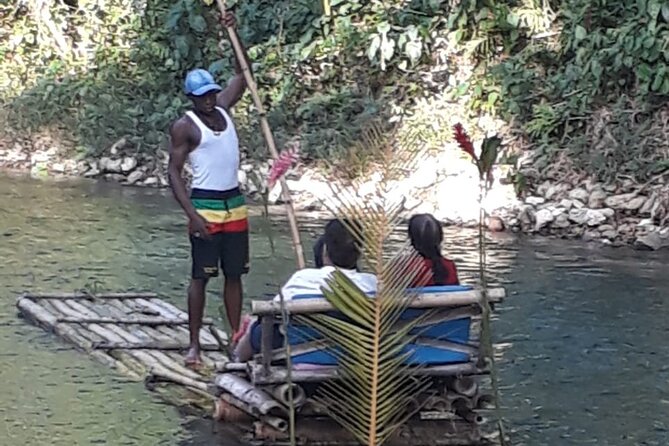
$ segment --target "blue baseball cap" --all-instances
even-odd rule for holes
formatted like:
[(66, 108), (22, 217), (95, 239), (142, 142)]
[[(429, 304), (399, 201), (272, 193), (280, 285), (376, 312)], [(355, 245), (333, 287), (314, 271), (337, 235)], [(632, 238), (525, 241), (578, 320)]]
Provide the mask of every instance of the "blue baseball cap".
[(213, 76), (207, 70), (201, 69), (196, 69), (189, 72), (188, 73), (185, 80), (185, 93), (188, 95), (201, 96), (211, 91), (222, 91), (222, 87), (215, 82)]

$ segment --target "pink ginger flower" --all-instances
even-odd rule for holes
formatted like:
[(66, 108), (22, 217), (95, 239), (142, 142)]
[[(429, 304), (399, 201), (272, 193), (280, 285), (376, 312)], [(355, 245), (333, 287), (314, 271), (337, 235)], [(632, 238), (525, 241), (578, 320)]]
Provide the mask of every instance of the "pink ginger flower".
[(299, 158), (299, 154), (297, 148), (290, 148), (282, 151), (277, 159), (273, 163), (268, 175), (268, 189), (272, 189), (274, 185), (278, 182), (297, 161)]

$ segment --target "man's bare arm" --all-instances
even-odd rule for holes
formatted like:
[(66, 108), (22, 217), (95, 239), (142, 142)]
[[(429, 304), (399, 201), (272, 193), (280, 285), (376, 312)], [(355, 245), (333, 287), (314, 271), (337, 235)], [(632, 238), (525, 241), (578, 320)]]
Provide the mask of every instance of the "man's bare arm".
[(189, 198), (182, 175), (183, 168), (190, 151), (189, 130), (189, 124), (184, 117), (174, 123), (170, 129), (170, 149), (168, 167), (168, 176), (171, 189), (175, 198), (190, 220), (195, 219), (198, 215)]
[[(235, 75), (228, 84), (228, 85), (217, 97), (217, 105), (224, 108), (229, 111), (242, 97), (246, 89), (247, 85), (241, 66), (240, 62), (235, 51)], [(234, 32), (241, 46), (242, 46), (243, 56), (252, 76), (251, 66), (246, 51), (239, 38), (236, 28), (232, 27), (231, 32)], [(231, 20), (235, 21), (227, 17), (223, 21)]]

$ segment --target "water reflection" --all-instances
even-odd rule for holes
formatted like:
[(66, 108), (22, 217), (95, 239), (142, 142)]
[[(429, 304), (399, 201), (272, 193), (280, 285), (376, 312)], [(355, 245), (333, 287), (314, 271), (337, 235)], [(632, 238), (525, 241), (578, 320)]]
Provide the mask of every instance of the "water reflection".
[[(182, 307), (189, 272), (188, 247), (182, 214), (169, 195), (161, 191), (123, 188), (95, 182), (40, 182), (19, 178), (0, 177), (0, 331), (1, 429), (4, 445), (74, 444), (193, 445), (236, 444), (226, 427), (186, 415), (152, 397), (140, 384), (126, 382), (38, 328), (16, 319), (15, 296), (22, 291), (72, 290), (83, 287), (117, 290), (140, 289), (158, 291)], [(505, 419), (515, 444), (534, 445), (596, 444), (605, 445), (639, 444), (668, 445), (669, 401), (666, 333), (667, 293), (669, 289), (668, 254), (591, 248), (555, 240), (527, 240), (503, 233), (489, 238), (488, 262), (491, 282), (505, 286), (511, 295), (500, 308), (493, 327), (499, 347), (500, 382)], [(270, 224), (256, 215), (252, 219), (252, 269), (245, 283), (249, 300), (272, 292), (294, 269), (291, 244), (280, 218)], [(475, 231), (447, 228), (445, 250), (457, 262), (463, 282), (478, 281), (478, 260)], [(320, 221), (302, 219), (308, 254), (312, 232), (320, 231)], [(207, 313), (218, 317), (218, 289), (211, 287)]]

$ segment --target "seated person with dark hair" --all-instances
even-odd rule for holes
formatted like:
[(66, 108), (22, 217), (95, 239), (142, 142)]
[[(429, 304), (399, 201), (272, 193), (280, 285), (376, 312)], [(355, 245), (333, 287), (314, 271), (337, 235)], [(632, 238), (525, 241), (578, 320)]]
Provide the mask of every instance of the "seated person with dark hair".
[(326, 265), (324, 265), (324, 254), (325, 240), (324, 236), (320, 236), (315, 243), (313, 247), (314, 260), (316, 268), (321, 268)]
[(408, 226), (408, 233), (411, 244), (419, 256), (418, 262), (411, 262), (411, 267), (417, 269), (417, 274), (411, 285), (415, 287), (452, 285), (459, 285), (458, 273), (454, 262), (441, 254), (441, 246), (443, 239), (443, 230), (438, 220), (432, 214), (418, 214), (411, 217)]
[[(367, 273), (361, 273), (356, 270), (358, 260), (360, 256), (360, 250), (354, 238), (342, 223), (338, 220), (332, 220), (326, 225), (323, 237), (323, 251), (322, 255), (323, 267), (319, 268), (305, 268), (294, 273), (281, 289), (281, 293), (285, 301), (291, 300), (296, 296), (308, 294), (322, 294), (321, 288), (327, 286), (326, 281), (336, 269), (343, 273), (365, 293), (375, 292), (377, 288), (377, 279), (375, 275)], [(235, 348), (234, 355), (237, 361), (243, 362), (249, 360), (255, 352), (251, 340), (253, 329), (257, 322), (246, 324), (247, 328)], [(277, 295), (274, 300), (279, 301), (281, 296)]]

